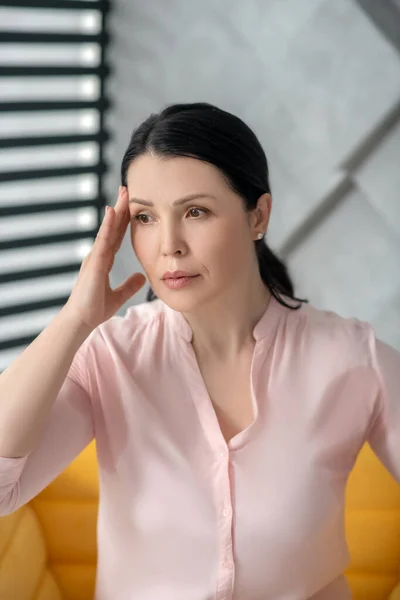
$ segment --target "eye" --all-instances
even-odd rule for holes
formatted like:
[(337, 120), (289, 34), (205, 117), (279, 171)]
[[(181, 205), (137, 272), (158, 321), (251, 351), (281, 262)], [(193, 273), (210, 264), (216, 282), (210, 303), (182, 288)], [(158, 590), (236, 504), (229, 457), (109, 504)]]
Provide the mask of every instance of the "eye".
[[(191, 207), (193, 208), (190, 208), (188, 212), (191, 213), (189, 212), (195, 211), (199, 211), (205, 213), (209, 212), (205, 209), (200, 208), (196, 207)], [(195, 216), (194, 218), (196, 218)]]
[[(147, 214), (142, 212), (134, 216), (133, 219), (137, 221), (141, 224), (146, 225), (148, 224), (148, 221), (143, 221), (142, 218), (146, 218), (146, 219), (150, 217), (151, 216)], [(202, 212), (205, 214), (209, 212), (207, 209), (203, 209), (198, 207), (193, 207), (188, 210), (188, 213), (198, 212)], [(191, 215), (195, 219), (199, 217)]]
[(148, 218), (150, 216), (144, 213), (140, 213), (136, 215), (132, 218), (142, 224), (146, 224), (148, 223), (144, 223), (141, 218), (144, 217)]

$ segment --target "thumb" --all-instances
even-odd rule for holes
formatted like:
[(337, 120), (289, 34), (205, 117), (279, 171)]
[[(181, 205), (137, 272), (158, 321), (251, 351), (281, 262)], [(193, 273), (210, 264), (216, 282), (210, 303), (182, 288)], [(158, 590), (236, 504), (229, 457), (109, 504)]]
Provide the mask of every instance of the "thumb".
[(136, 273), (127, 279), (113, 291), (115, 300), (119, 308), (130, 298), (142, 288), (146, 281), (146, 277), (141, 273)]

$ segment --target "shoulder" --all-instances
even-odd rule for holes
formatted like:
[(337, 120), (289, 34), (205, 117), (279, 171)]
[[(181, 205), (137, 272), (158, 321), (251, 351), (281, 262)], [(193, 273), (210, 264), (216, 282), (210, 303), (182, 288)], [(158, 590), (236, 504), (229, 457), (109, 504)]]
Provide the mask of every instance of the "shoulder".
[(81, 353), (96, 353), (101, 354), (102, 350), (115, 351), (119, 353), (129, 352), (133, 348), (143, 345), (150, 346), (152, 341), (157, 341), (161, 338), (160, 333), (163, 328), (165, 315), (165, 305), (160, 299), (149, 302), (145, 302), (128, 307), (124, 315), (115, 315), (97, 327), (89, 336), (85, 341), (80, 350)]
[(302, 352), (309, 357), (317, 357), (326, 363), (344, 363), (348, 366), (352, 364), (360, 366), (373, 367), (373, 361), (372, 350), (375, 343), (375, 331), (371, 324), (356, 317), (347, 317), (340, 315), (332, 310), (320, 309), (311, 304), (303, 304), (299, 310), (287, 310), (285, 322), (287, 338), (291, 339), (294, 348)]
[(123, 316), (116, 315), (99, 326), (99, 334), (105, 339), (117, 341), (121, 343), (128, 342), (135, 343), (145, 338), (147, 343), (163, 326), (165, 315), (165, 305), (160, 299), (149, 302), (145, 302), (135, 305), (129, 307)]
[(159, 300), (150, 301), (128, 307), (124, 315), (115, 315), (94, 329), (82, 345), (76, 355), (74, 361), (75, 368), (86, 372), (88, 379), (99, 380), (107, 374), (108, 379), (113, 376), (122, 364), (128, 365), (130, 371), (148, 367), (149, 363), (153, 364), (155, 357), (159, 354), (158, 349), (163, 345), (164, 335), (164, 322), (166, 310), (165, 305)]

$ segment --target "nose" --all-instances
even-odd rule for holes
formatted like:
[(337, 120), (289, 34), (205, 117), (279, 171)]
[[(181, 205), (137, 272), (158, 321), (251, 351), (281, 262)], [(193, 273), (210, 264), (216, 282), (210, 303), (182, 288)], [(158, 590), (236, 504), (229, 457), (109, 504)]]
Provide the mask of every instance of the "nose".
[(180, 232), (179, 227), (171, 223), (167, 224), (169, 225), (164, 225), (161, 230), (161, 251), (164, 256), (170, 256), (178, 254), (183, 254), (185, 251), (185, 243)]

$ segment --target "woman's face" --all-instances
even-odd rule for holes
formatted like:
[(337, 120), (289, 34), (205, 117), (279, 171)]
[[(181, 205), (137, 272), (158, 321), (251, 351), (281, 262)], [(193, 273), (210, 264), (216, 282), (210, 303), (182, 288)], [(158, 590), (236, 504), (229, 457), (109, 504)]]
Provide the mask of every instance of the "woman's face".
[[(257, 223), (254, 213), (246, 214), (242, 199), (229, 187), (219, 170), (212, 165), (193, 158), (182, 157), (162, 158), (149, 154), (145, 154), (134, 160), (129, 167), (127, 175), (127, 184), (130, 202), (129, 207), (131, 218), (131, 240), (133, 248), (155, 294), (175, 310), (188, 312), (227, 293), (240, 289), (249, 281), (250, 270), (257, 267), (253, 241), (259, 231), (265, 231), (266, 224)], [(163, 280), (164, 272), (182, 270), (198, 276), (187, 285), (176, 289), (170, 289)]]

